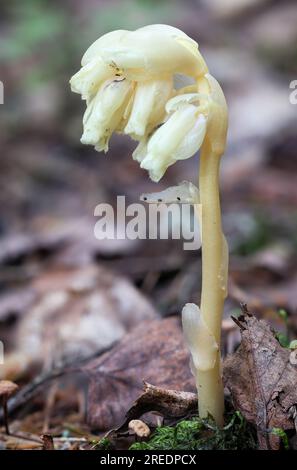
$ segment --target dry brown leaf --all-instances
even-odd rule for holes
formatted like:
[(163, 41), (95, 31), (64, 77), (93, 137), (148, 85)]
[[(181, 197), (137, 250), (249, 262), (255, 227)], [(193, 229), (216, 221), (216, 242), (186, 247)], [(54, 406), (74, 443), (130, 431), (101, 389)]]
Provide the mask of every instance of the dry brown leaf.
[(10, 437), (10, 439), (6, 441), (5, 448), (8, 450), (34, 450), (41, 449), (42, 444), (36, 443), (38, 442), (24, 440), (16, 438)]
[(26, 310), (28, 310), (33, 303), (36, 298), (36, 293), (32, 288), (28, 287), (23, 289), (18, 288), (13, 290), (9, 292), (5, 292), (0, 295), (0, 322), (6, 322), (12, 319), (15, 319), (22, 315)]
[(153, 411), (158, 412), (166, 418), (173, 418), (177, 419), (188, 415), (194, 412), (197, 412), (198, 402), (197, 393), (166, 389), (155, 386), (145, 382), (143, 388), (143, 392), (128, 411), (126, 415), (126, 423), (133, 419), (141, 417), (144, 414)]
[(0, 264), (9, 263), (13, 263), (22, 258), (28, 257), (44, 250), (50, 252), (54, 251), (61, 247), (65, 241), (65, 235), (58, 233), (50, 233), (46, 232), (43, 234), (30, 233), (22, 234), (10, 234), (0, 239)]
[(242, 287), (235, 283), (232, 279), (232, 273), (229, 284), (229, 299), (232, 299), (238, 306), (238, 303), (243, 303), (248, 304), (250, 309), (263, 318), (265, 318), (272, 324), (273, 328), (282, 331), (285, 329), (284, 323), (277, 314), (277, 309), (285, 309), (290, 315), (289, 322), (296, 330), (297, 320), (297, 303), (296, 298), (297, 280), (297, 276), (293, 277), (288, 281), (280, 283), (263, 286), (253, 286), (249, 283), (248, 288), (246, 286)]
[(239, 410), (247, 420), (255, 425), (257, 429), (260, 447), (266, 449), (278, 447), (278, 439), (269, 432), (273, 428), (281, 428), (286, 430), (294, 428), (293, 416), (297, 402), (297, 366), (290, 362), (290, 350), (282, 347), (275, 337), (269, 325), (264, 320), (259, 320), (247, 313), (236, 320), (241, 330), (242, 342), (236, 353), (228, 357), (224, 363), (224, 381), (231, 394), (235, 409)]
[(57, 362), (72, 360), (88, 356), (95, 352), (106, 348), (116, 341), (120, 340), (125, 333), (129, 331), (142, 320), (156, 318), (156, 312), (149, 302), (129, 281), (112, 273), (106, 269), (94, 265), (90, 265), (82, 268), (70, 269), (56, 268), (43, 274), (31, 285), (36, 295), (36, 300), (27, 312), (21, 318), (15, 330), (14, 338), (15, 348), (13, 354), (7, 354), (5, 363), (0, 370), (0, 377), (14, 378), (30, 369), (33, 365), (40, 369), (43, 365), (50, 368)]
[(161, 388), (188, 391), (195, 391), (194, 379), (191, 374), (189, 364), (189, 355), (185, 347), (179, 321), (176, 317), (167, 319), (148, 321), (144, 322), (123, 338), (123, 340), (110, 351), (99, 358), (94, 360), (83, 369), (91, 376), (88, 405), (88, 421), (92, 428), (103, 430), (108, 430), (116, 427), (123, 423), (125, 415), (135, 399), (140, 395), (143, 388), (143, 379)]

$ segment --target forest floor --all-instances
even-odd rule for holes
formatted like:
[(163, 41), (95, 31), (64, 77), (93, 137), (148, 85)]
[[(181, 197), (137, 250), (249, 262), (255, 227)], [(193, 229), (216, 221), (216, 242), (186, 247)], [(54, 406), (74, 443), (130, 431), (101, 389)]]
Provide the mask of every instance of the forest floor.
[[(92, 2), (73, 2), (75, 8), (68, 5), (52, 8), (49, 1), (39, 8), (30, 0), (21, 15), (6, 6), (3, 18), (7, 25), (0, 34), (3, 45), (3, 82), (8, 83), (3, 111), (0, 170), (0, 338), (4, 346), (4, 364), (0, 366), (0, 378), (16, 382), (19, 388), (8, 402), (10, 436), (5, 431), (2, 410), (0, 414), (0, 449), (41, 449), (160, 448), (183, 448), (185, 440), (198, 448), (296, 448), (297, 361), (294, 341), (297, 337), (297, 156), (296, 107), (289, 102), (289, 82), (297, 77), (296, 40), (296, 5), (292, 2), (261, 2), (247, 12), (240, 1), (237, 13), (218, 7), (202, 8), (194, 25), (196, 2), (189, 1), (179, 26), (196, 39), (226, 92), (230, 113), (229, 147), (222, 161), (221, 186), (223, 223), (230, 250), (229, 292), (222, 321), (222, 348), (226, 406), (225, 430), (218, 431), (212, 421), (198, 421), (194, 379), (190, 373), (189, 357), (181, 332), (180, 313), (186, 302), (199, 303), (201, 280), (201, 252), (184, 250), (178, 240), (97, 240), (94, 236), (94, 207), (102, 201), (115, 205), (117, 195), (126, 195), (127, 203), (138, 202), (141, 193), (155, 191), (156, 187), (131, 158), (132, 143), (120, 137), (113, 139), (108, 158), (80, 144), (82, 105), (68, 90), (68, 79), (76, 69), (85, 46), (100, 34), (82, 29), (86, 43), (78, 44), (72, 32)], [(192, 178), (198, 167), (197, 158), (172, 166), (158, 190)], [(156, 10), (137, 5), (149, 24), (156, 21)], [(286, 22), (286, 35), (275, 39), (278, 21)], [(27, 32), (25, 49), (15, 38), (13, 31)], [(39, 44), (46, 44), (47, 57), (40, 57)], [(132, 26), (134, 16), (127, 14), (125, 27)], [(61, 39), (65, 47), (56, 53), (56, 45)], [(118, 27), (119, 19), (111, 21), (109, 29)], [(105, 30), (98, 18), (97, 31)], [(125, 230), (124, 224), (117, 227), (122, 234)], [(73, 17), (71, 28), (65, 21)], [(178, 19), (179, 9), (172, 13)]]

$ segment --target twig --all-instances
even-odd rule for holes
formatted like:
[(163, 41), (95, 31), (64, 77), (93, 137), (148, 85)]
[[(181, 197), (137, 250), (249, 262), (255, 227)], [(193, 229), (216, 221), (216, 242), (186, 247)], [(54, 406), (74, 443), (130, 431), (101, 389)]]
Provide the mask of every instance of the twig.
[[(38, 394), (40, 389), (41, 389), (49, 382), (55, 379), (71, 373), (76, 373), (81, 372), (81, 368), (83, 364), (103, 354), (111, 349), (115, 344), (114, 342), (112, 345), (88, 356), (77, 360), (77, 359), (72, 361), (67, 364), (67, 360), (63, 364), (49, 372), (43, 373), (39, 375), (34, 379), (27, 385), (22, 388), (14, 397), (9, 400), (8, 405), (8, 415), (14, 412), (33, 398)], [(3, 422), (4, 416), (3, 411), (0, 411), (0, 423)]]

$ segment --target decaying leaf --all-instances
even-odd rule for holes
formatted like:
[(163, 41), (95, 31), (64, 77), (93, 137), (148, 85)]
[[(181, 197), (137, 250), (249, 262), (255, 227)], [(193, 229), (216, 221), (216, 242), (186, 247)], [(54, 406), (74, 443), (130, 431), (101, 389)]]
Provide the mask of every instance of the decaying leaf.
[(224, 365), (224, 378), (225, 384), (231, 393), (235, 408), (241, 411), (245, 418), (257, 427), (259, 443), (261, 449), (277, 448), (279, 444), (279, 439), (271, 433), (273, 428), (280, 428), (286, 430), (294, 428), (294, 413), (297, 403), (297, 366), (290, 361), (290, 350), (282, 347), (275, 337), (269, 325), (264, 320), (258, 320), (247, 312), (236, 320), (241, 330), (242, 342), (237, 351), (226, 359)]
[(197, 394), (192, 392), (187, 392), (183, 391), (160, 388), (145, 382), (143, 388), (143, 392), (137, 399), (129, 410), (126, 415), (126, 422), (134, 419), (140, 417), (147, 412), (156, 411), (163, 415), (166, 418), (179, 418), (187, 416), (194, 411), (197, 412), (198, 402)]
[(23, 312), (27, 311), (36, 299), (36, 294), (34, 290), (29, 287), (23, 289), (15, 289), (11, 292), (4, 292), (0, 297), (0, 322), (8, 321), (12, 318), (13, 319), (17, 318), (22, 315)]
[(21, 258), (25, 258), (44, 250), (49, 252), (53, 251), (62, 246), (65, 241), (65, 235), (58, 233), (49, 233), (47, 232), (43, 234), (36, 234), (32, 233), (28, 234), (10, 234), (7, 236), (0, 239), (0, 264), (14, 262)]
[(241, 287), (232, 280), (230, 283), (230, 297), (234, 299), (237, 302), (243, 302), (248, 304), (250, 308), (258, 311), (262, 311), (266, 308), (275, 310), (276, 306), (286, 309), (293, 313), (293, 314), (297, 312), (297, 298), (296, 294), (297, 282), (297, 276), (292, 277), (284, 281), (273, 284), (265, 285), (265, 288), (255, 281), (259, 278), (254, 274), (249, 274), (249, 278), (253, 278), (253, 282), (249, 280), (248, 283), (248, 290)]
[[(92, 428), (103, 430), (114, 428), (122, 424), (127, 411), (135, 399), (140, 395), (143, 388), (143, 380), (150, 382), (161, 388), (194, 392), (195, 388), (194, 380), (191, 374), (189, 366), (189, 355), (185, 347), (179, 321), (176, 317), (160, 320), (144, 321), (111, 350), (99, 358), (94, 360), (83, 369), (91, 376), (88, 405), (88, 421)], [(137, 416), (129, 413), (128, 420), (132, 419)], [(148, 412), (154, 408), (151, 402)]]
[(149, 302), (139, 293), (129, 281), (95, 265), (90, 265), (82, 268), (68, 269), (55, 269), (39, 276), (32, 286), (36, 299), (19, 321), (14, 336), (15, 348), (14, 353), (6, 355), (5, 363), (0, 369), (0, 377), (13, 379), (26, 371), (33, 365), (40, 369), (43, 366), (50, 368), (54, 364), (65, 360), (86, 357), (111, 345), (142, 320), (155, 318), (156, 312)]

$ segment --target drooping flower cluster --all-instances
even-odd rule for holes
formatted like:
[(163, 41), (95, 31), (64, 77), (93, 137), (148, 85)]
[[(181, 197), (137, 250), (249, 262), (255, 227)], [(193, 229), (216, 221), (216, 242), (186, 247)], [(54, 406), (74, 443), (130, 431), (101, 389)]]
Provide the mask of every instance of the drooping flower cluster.
[(83, 121), (83, 134), (81, 140), (84, 144), (94, 145), (97, 151), (107, 151), (110, 138), (113, 132), (128, 134), (139, 143), (132, 157), (139, 162), (142, 168), (148, 170), (151, 178), (158, 182), (168, 167), (178, 160), (189, 158), (197, 152), (203, 141), (206, 133), (209, 110), (205, 97), (198, 93), (197, 84), (178, 89), (174, 88), (174, 79), (177, 73), (197, 80), (207, 75), (207, 68), (195, 41), (178, 29), (164, 25), (151, 25), (132, 31), (119, 30), (106, 34), (93, 43), (82, 58), (82, 67), (72, 78), (70, 82), (73, 91), (81, 94), (87, 105)]

